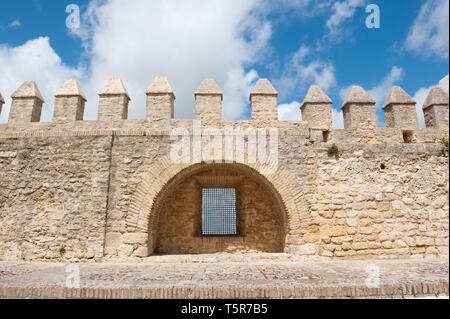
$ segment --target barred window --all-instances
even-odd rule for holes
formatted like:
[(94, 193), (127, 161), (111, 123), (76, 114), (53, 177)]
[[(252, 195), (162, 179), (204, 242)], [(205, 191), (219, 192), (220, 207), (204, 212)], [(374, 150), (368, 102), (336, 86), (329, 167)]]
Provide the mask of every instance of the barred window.
[(202, 235), (237, 235), (236, 218), (236, 190), (233, 188), (204, 188), (202, 191)]

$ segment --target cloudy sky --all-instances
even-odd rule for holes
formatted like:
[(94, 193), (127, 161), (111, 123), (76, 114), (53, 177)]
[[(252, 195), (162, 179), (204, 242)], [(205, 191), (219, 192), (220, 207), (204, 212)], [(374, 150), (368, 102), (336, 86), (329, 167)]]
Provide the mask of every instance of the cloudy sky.
[[(340, 107), (351, 85), (360, 84), (377, 100), (379, 125), (384, 126), (384, 120), (381, 107), (392, 85), (399, 85), (417, 100), (420, 120), (423, 124), (422, 105), (430, 88), (440, 84), (448, 93), (449, 53), (449, 0), (274, 0), (84, 0), (74, 1), (17, 0), (4, 2), (0, 11), (0, 91), (7, 102), (0, 116), (0, 122), (7, 122), (11, 100), (9, 96), (25, 81), (32, 80), (37, 83), (46, 101), (41, 120), (50, 121), (53, 114), (54, 93), (67, 79), (78, 78), (88, 100), (84, 119), (96, 119), (98, 92), (111, 76), (122, 78), (132, 99), (129, 109), (129, 118), (145, 118), (145, 90), (155, 76), (167, 76), (176, 94), (175, 116), (181, 118), (194, 118), (195, 103), (193, 93), (203, 79), (213, 77), (224, 92), (224, 106), (223, 115), (225, 119), (246, 119), (250, 117), (248, 95), (258, 78), (269, 78), (279, 92), (279, 113), (281, 119), (300, 119), (299, 106), (311, 84), (318, 84), (333, 100), (334, 127), (343, 127)], [(80, 29), (68, 28), (66, 8), (69, 4), (76, 4), (80, 10)], [(376, 4), (380, 10), (380, 28), (367, 28), (366, 19), (371, 13), (366, 12), (367, 5)]]

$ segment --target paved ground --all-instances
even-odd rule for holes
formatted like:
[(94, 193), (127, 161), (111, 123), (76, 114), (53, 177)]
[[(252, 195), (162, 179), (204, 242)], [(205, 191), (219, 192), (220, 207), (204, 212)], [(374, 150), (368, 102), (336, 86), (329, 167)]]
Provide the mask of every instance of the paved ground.
[[(159, 256), (148, 258), (142, 262), (124, 263), (93, 263), (79, 264), (53, 263), (0, 262), (0, 298), (405, 298), (426, 296), (439, 297), (448, 296), (449, 260), (426, 260), (307, 260), (283, 254), (253, 255), (238, 255), (218, 254), (195, 256)], [(73, 283), (71, 274), (76, 276), (77, 270), (73, 265), (79, 267), (79, 288), (69, 289), (66, 283)], [(379, 288), (368, 287), (367, 283), (376, 284), (379, 277)]]

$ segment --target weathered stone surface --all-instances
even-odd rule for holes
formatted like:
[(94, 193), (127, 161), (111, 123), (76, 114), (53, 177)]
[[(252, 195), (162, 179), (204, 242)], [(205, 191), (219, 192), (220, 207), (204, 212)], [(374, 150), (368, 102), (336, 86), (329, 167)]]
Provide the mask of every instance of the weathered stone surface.
[(259, 79), (256, 84), (251, 93), (250, 94), (250, 100), (253, 95), (278, 95), (278, 94), (277, 90), (276, 90), (268, 79)]
[[(85, 137), (35, 138), (29, 139), (30, 147), (23, 149), (13, 140), (0, 139), (0, 153), (7, 148), (17, 154), (13, 157), (0, 157), (0, 247), (0, 259), (34, 260), (47, 258), (54, 259), (76, 260), (94, 254), (96, 259), (102, 258), (103, 254), (106, 214), (106, 195), (109, 172), (110, 145), (112, 137)], [(61, 247), (65, 248), (65, 254), (58, 252)], [(21, 178), (13, 172), (22, 171)]]
[[(438, 258), (411, 260), (378, 260), (374, 259), (356, 260), (306, 260), (283, 254), (249, 254), (244, 255), (216, 254), (195, 256), (184, 255), (174, 256), (158, 256), (147, 258), (144, 263), (79, 263), (82, 277), (79, 288), (67, 288), (67, 263), (38, 263), (0, 262), (0, 298), (74, 298), (106, 299), (121, 298), (183, 299), (226, 298), (327, 298), (411, 298), (428, 295), (432, 298), (448, 298), (448, 260)], [(381, 270), (380, 287), (369, 289), (366, 284), (369, 264)]]
[(121, 79), (119, 78), (110, 78), (106, 84), (99, 93), (99, 96), (118, 95), (124, 95), (130, 99), (129, 95)]
[(148, 234), (144, 233), (128, 233), (123, 235), (123, 242), (126, 244), (144, 244), (147, 242), (148, 238)]
[(322, 91), (320, 87), (313, 85), (309, 89), (305, 98), (300, 108), (302, 113), (302, 120), (308, 122), (310, 128), (314, 129), (327, 131), (332, 128), (332, 107), (331, 109), (332, 102), (330, 98)]
[(45, 102), (35, 82), (31, 81), (30, 81), (23, 83), (11, 96), (11, 98), (15, 99), (20, 98), (34, 98), (38, 99), (43, 103)]
[(56, 97), (64, 97), (77, 96), (81, 97), (84, 101), (88, 101), (87, 100), (77, 80), (73, 79), (66, 81), (59, 89), (58, 89), (54, 95)]
[(434, 127), (442, 129), (448, 132), (449, 122), (449, 97), (447, 93), (439, 87), (435, 87), (431, 89), (429, 94), (423, 106), (423, 109), (425, 121), (427, 127)]
[(385, 119), (386, 127), (390, 128), (411, 129), (418, 129), (418, 119), (416, 110), (415, 105), (416, 103), (404, 90), (397, 86), (393, 86), (387, 98), (383, 107)]
[(358, 86), (353, 86), (350, 91), (345, 100), (341, 108), (343, 112), (344, 120), (344, 125), (346, 129), (353, 129), (372, 130), (377, 127), (377, 123), (375, 111), (375, 106), (376, 102), (362, 87)]
[[(255, 141), (242, 133), (243, 151), (232, 150), (233, 162), (226, 164), (224, 152), (217, 156), (218, 164), (203, 163), (201, 150), (190, 149), (188, 162), (174, 163), (170, 157), (174, 141), (171, 135), (174, 129), (182, 129), (192, 142), (195, 120), (171, 118), (172, 95), (164, 80), (157, 80), (158, 84), (147, 92), (154, 106), (168, 112), (154, 119), (123, 119), (129, 98), (123, 89), (112, 95), (114, 84), (100, 99), (101, 109), (105, 116), (96, 121), (72, 120), (32, 123), (31, 118), (0, 125), (0, 259), (62, 261), (144, 258), (157, 252), (171, 253), (238, 252), (284, 252), (317, 258), (396, 258), (448, 256), (448, 156), (442, 152), (441, 137), (448, 137), (448, 132), (438, 127), (414, 129), (414, 140), (410, 143), (404, 143), (401, 129), (372, 127), (368, 111), (375, 104), (367, 97), (349, 98), (349, 116), (357, 121), (359, 127), (342, 130), (329, 129), (329, 142), (324, 143), (306, 121), (278, 121), (270, 115), (259, 120), (223, 121), (216, 114), (203, 123), (201, 129), (213, 128), (224, 136), (227, 129), (277, 129), (277, 169), (271, 173), (265, 172), (262, 159), (252, 163), (249, 148)], [(201, 211), (200, 181), (223, 180), (228, 178), (241, 180), (239, 235), (234, 237), (206, 237), (199, 234)], [(251, 102), (263, 112), (276, 111), (276, 93), (271, 89), (257, 88)], [(221, 105), (222, 96), (216, 89), (207, 86), (196, 98), (206, 106)], [(74, 96), (57, 96), (56, 103), (62, 102), (60, 110), (72, 110), (67, 114), (75, 114), (82, 95)], [(42, 102), (38, 97), (13, 99), (13, 106), (31, 111)], [(339, 149), (338, 157), (327, 153), (334, 143)], [(202, 146), (209, 145), (206, 139), (201, 141)], [(62, 246), (67, 252), (60, 253)]]
[(126, 89), (121, 79), (117, 78), (111, 78), (99, 93), (100, 99), (99, 103), (98, 116), (99, 121), (113, 123), (123, 120), (128, 118), (128, 105), (130, 98)]
[(195, 93), (195, 95), (219, 95), (223, 97), (223, 94), (221, 90), (214, 79), (210, 78), (206, 78), (208, 79), (203, 80), (197, 89)]
[(242, 251), (282, 252), (284, 248), (280, 244), (282, 236), (281, 214), (268, 199), (270, 196), (248, 177), (243, 179), (237, 190), (238, 198), (241, 208), (238, 212), (238, 220), (243, 221), (237, 225), (239, 233), (237, 237), (218, 236), (214, 237), (202, 237), (201, 232), (201, 200), (199, 196), (201, 189), (197, 181), (198, 176), (193, 176), (180, 184), (164, 205), (159, 218), (158, 235), (158, 243), (156, 249), (157, 253), (211, 253), (219, 251), (235, 252)]
[(66, 123), (83, 120), (84, 110), (85, 106), (86, 98), (80, 87), (78, 82), (75, 80), (68, 80), (55, 94), (55, 104), (53, 122)]
[(402, 88), (398, 86), (393, 86), (395, 87), (392, 87), (388, 95), (384, 104), (383, 109), (392, 104), (411, 104), (415, 105), (417, 103), (411, 97), (411, 96), (406, 93)]
[(170, 94), (174, 94), (173, 90), (167, 78), (168, 77), (156, 77), (154, 80), (146, 90), (146, 94), (163, 94), (165, 93)]
[(251, 93), (250, 92), (251, 112), (252, 120), (267, 120), (271, 121), (279, 119), (278, 118), (277, 99), (278, 93), (268, 79), (259, 79), (256, 84)]
[(19, 127), (27, 125), (32, 122), (39, 122), (41, 117), (42, 105), (45, 102), (35, 82), (30, 81), (23, 84), (13, 93), (11, 97), (13, 99), (9, 116), (9, 124), (15, 126)]
[(174, 107), (175, 95), (166, 77), (156, 77), (155, 79), (146, 91), (147, 99), (147, 120), (152, 121), (150, 120), (174, 119)]
[(307, 244), (303, 245), (297, 246), (293, 248), (293, 253), (300, 255), (308, 256), (309, 255), (316, 255), (316, 246), (313, 244)]
[(328, 97), (320, 87), (316, 85), (312, 85), (309, 89), (303, 102), (301, 108), (306, 103), (318, 103), (322, 104), (323, 103), (327, 104), (331, 104), (332, 100)]
[(222, 116), (222, 106), (223, 96), (222, 92), (217, 84), (214, 79), (204, 79), (198, 88), (195, 93), (196, 105), (196, 118), (200, 120), (208, 121), (215, 120), (221, 120)]
[(449, 103), (449, 96), (442, 88), (438, 87), (433, 87), (430, 91), (424, 103), (423, 108), (424, 109), (434, 105), (448, 105)]
[(360, 242), (358, 243), (354, 243), (352, 246), (353, 249), (356, 250), (364, 250), (369, 248), (368, 245), (368, 243), (364, 242)]
[(366, 92), (361, 86), (352, 86), (352, 87), (345, 100), (343, 104), (342, 108), (346, 106), (348, 104), (369, 104), (376, 103), (376, 102), (371, 95)]

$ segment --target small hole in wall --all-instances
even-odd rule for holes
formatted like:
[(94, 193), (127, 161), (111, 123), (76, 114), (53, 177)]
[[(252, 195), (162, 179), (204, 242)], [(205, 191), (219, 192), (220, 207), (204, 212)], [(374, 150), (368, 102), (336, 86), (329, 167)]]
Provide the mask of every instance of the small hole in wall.
[(412, 143), (413, 141), (413, 131), (403, 131), (403, 142), (406, 143)]
[(322, 131), (323, 138), (323, 142), (327, 143), (329, 138), (329, 131)]
[(384, 170), (386, 169), (386, 165), (383, 163), (381, 163), (380, 167), (383, 171)]

